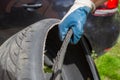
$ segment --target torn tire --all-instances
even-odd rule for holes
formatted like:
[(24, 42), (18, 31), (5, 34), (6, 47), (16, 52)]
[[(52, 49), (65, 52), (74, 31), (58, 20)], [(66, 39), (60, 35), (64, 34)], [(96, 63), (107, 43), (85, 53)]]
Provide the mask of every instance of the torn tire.
[[(56, 55), (56, 54), (60, 48), (62, 43), (59, 39), (58, 31), (58, 27), (54, 25), (60, 21), (57, 19), (44, 19), (46, 20), (42, 20), (31, 25), (21, 31), (9, 38), (6, 42), (1, 45), (0, 50), (0, 76), (1, 80), (51, 80), (52, 72), (48, 73), (47, 74), (44, 70), (44, 64), (48, 66), (50, 68), (52, 68)], [(81, 42), (80, 42), (76, 45), (69, 44), (65, 57), (65, 59), (62, 70), (62, 80), (93, 80), (93, 76), (90, 69), (89, 61), (86, 59), (84, 50), (81, 44)]]

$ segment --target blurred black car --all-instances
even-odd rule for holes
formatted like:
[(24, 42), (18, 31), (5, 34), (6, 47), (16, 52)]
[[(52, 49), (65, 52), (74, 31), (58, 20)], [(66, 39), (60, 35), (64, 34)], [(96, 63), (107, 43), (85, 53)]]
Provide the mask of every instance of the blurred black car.
[[(120, 30), (120, 25), (119, 20), (120, 22), (119, 13), (117, 12), (118, 8), (118, 5), (119, 1), (117, 0), (109, 0), (102, 5), (98, 7), (94, 13), (89, 15), (87, 21), (85, 25), (85, 35), (88, 40), (89, 43), (92, 49), (99, 55), (100, 55), (107, 51), (113, 46), (114, 46), (118, 38)], [(14, 9), (21, 9), (19, 8), (25, 9), (29, 12), (26, 13), (30, 13), (30, 12), (35, 10), (40, 16), (38, 17), (41, 17), (36, 20), (38, 20), (46, 18), (57, 18), (62, 19), (62, 18), (67, 12), (72, 5), (74, 1), (75, 0), (16, 0), (18, 1), (12, 0), (0, 0), (0, 13), (4, 14), (5, 13), (7, 12), (8, 14), (13, 13), (14, 13)], [(18, 12), (19, 14), (27, 14), (25, 13), (20, 12), (22, 11), (17, 10), (16, 13)], [(29, 19), (31, 19), (32, 20), (33, 16), (32, 18), (33, 14), (31, 17), (29, 15)], [(34, 23), (36, 21), (31, 21), (32, 22), (27, 25)], [(27, 18), (26, 15), (23, 16)], [(16, 17), (12, 19), (14, 19), (17, 17), (13, 16)]]

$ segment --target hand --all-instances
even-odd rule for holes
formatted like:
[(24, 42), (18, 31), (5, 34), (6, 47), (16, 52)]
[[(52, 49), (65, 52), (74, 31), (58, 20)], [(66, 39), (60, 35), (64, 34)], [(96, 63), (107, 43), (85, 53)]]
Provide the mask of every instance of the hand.
[(86, 21), (87, 16), (91, 10), (95, 10), (95, 6), (91, 0), (75, 0), (75, 1), (72, 7), (71, 8), (61, 21), (59, 25), (60, 40), (61, 39), (62, 41), (65, 37), (67, 33), (70, 28), (73, 30), (73, 37), (71, 39), (71, 43), (76, 44), (77, 44), (81, 37), (84, 31), (83, 28)]

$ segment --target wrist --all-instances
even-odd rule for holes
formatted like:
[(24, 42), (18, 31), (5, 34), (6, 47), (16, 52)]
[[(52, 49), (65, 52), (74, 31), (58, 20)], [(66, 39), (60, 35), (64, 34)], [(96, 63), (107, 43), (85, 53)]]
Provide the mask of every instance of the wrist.
[(90, 8), (92, 13), (93, 12), (94, 12), (96, 8), (96, 6), (94, 2), (95, 1), (87, 0), (75, 0), (74, 5), (72, 6), (77, 5), (79, 9), (79, 7), (81, 7), (86, 6)]
[(91, 0), (95, 5), (97, 7), (104, 3), (105, 2), (109, 0)]

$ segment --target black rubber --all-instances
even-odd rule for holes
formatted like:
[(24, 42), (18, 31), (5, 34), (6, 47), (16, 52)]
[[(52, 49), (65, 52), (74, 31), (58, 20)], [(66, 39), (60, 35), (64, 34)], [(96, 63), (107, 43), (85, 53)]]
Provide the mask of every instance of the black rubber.
[[(56, 55), (61, 46), (62, 42), (59, 39), (58, 30), (58, 26), (55, 24), (59, 22), (59, 20), (57, 19), (45, 19), (29, 26), (21, 31), (14, 35), (5, 42), (0, 48), (0, 80), (52, 80), (52, 72), (48, 73), (45, 73), (43, 67), (44, 69), (44, 63), (50, 68), (52, 68)], [(80, 40), (80, 42), (76, 45), (69, 44), (66, 52), (65, 59), (63, 64), (62, 73), (62, 80), (94, 80), (94, 78), (91, 70), (89, 61), (87, 61), (86, 54), (90, 54), (90, 52), (86, 52)]]
[(14, 35), (5, 42), (0, 48), (0, 80), (45, 80), (45, 77), (43, 73), (43, 57), (45, 42), (47, 40), (45, 40), (47, 36), (47, 32), (49, 31), (53, 24), (59, 21), (58, 19), (46, 19), (48, 20), (43, 20), (38, 22), (34, 24), (29, 26), (23, 30)]

